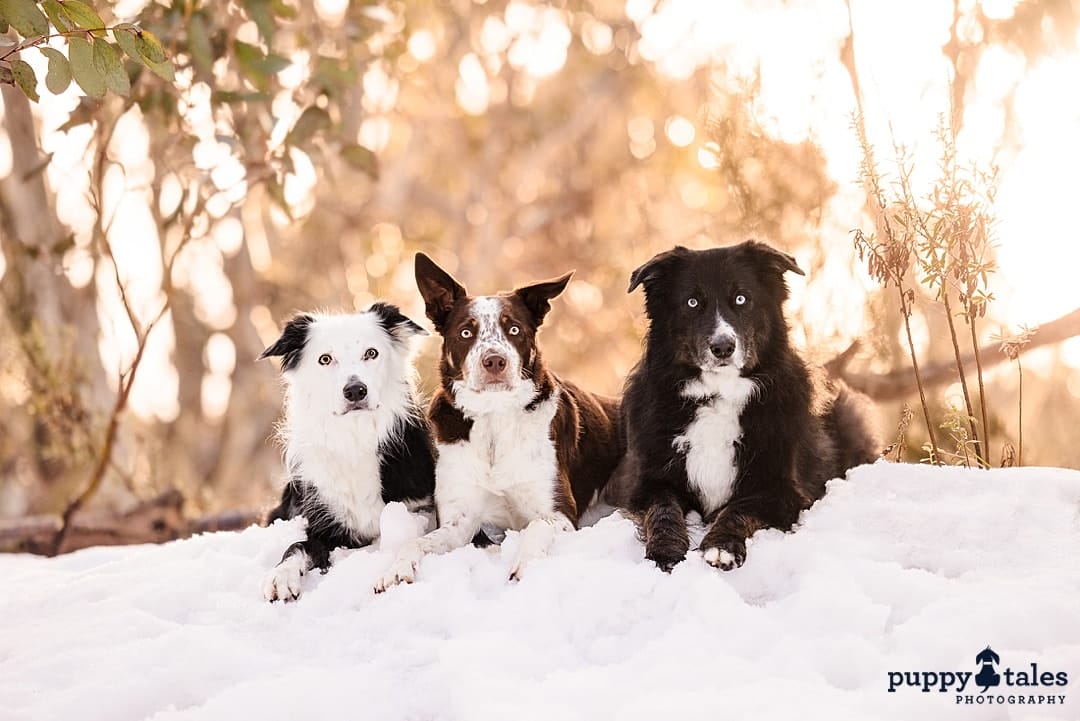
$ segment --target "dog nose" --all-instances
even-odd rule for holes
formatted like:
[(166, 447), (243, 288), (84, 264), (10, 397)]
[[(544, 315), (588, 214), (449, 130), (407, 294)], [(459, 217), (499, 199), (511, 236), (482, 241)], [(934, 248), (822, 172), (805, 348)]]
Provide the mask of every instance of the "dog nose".
[(505, 357), (496, 353), (490, 353), (482, 357), (481, 363), (484, 369), (490, 373), (497, 374), (504, 372), (507, 366), (507, 362)]
[(359, 402), (366, 398), (368, 390), (364, 383), (357, 381), (351, 381), (343, 388), (343, 394), (346, 400), (350, 402)]
[(735, 348), (735, 340), (729, 336), (724, 336), (713, 341), (710, 346), (710, 350), (713, 356), (718, 360), (727, 360), (733, 355)]

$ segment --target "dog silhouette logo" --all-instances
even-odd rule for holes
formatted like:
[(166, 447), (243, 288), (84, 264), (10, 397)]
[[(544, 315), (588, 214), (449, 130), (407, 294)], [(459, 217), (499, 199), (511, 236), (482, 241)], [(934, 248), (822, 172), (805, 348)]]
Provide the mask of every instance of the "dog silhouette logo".
[(986, 691), (991, 687), (995, 687), (1000, 685), (1000, 676), (995, 670), (994, 666), (1000, 664), (1000, 657), (988, 646), (976, 656), (976, 663), (981, 664), (981, 668), (975, 677), (974, 682), (981, 687), (981, 693)]

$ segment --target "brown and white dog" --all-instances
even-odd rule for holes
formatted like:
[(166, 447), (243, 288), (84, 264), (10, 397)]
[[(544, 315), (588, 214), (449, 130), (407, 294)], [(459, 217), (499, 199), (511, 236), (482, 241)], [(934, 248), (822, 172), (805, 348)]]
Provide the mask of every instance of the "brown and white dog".
[(377, 593), (401, 582), (413, 582), (418, 563), (426, 553), (442, 553), (471, 542), (483, 526), (522, 531), (518, 554), (509, 577), (516, 579), (529, 561), (545, 554), (556, 532), (575, 529), (581, 514), (607, 482), (622, 456), (617, 400), (595, 396), (560, 378), (544, 366), (537, 343), (537, 332), (550, 308), (549, 301), (563, 292), (573, 273), (497, 295), (472, 297), (458, 281), (420, 252), (415, 261), (416, 280), (426, 306), (426, 313), (443, 339), (440, 366), (441, 383), (430, 404), (428, 415), (438, 451), (435, 498), (440, 528), (404, 546), (388, 571), (376, 584)]

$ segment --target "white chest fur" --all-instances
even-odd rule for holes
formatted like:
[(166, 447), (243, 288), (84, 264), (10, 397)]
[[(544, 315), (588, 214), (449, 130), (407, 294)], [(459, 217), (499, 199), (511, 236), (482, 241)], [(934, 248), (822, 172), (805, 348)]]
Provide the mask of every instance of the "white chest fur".
[[(373, 539), (379, 536), (379, 521), (384, 505), (381, 484), (379, 442), (393, 431), (398, 421), (392, 414), (380, 409), (374, 412), (355, 412), (339, 418), (334, 418), (317, 427), (305, 426), (287, 429), (287, 465), (318, 490), (319, 498), (336, 521), (346, 526), (360, 538)], [(309, 522), (317, 521), (309, 517)]]
[(696, 491), (707, 515), (728, 502), (738, 478), (736, 446), (742, 435), (740, 414), (757, 387), (753, 381), (740, 377), (737, 371), (724, 369), (720, 372), (711, 372), (687, 385), (681, 393), (684, 397), (708, 400), (697, 409), (693, 419), (682, 434), (676, 437), (673, 442), (675, 449), (684, 455), (688, 479), (691, 488)]
[(506, 529), (520, 529), (541, 514), (550, 513), (554, 505), (554, 492), (558, 461), (550, 427), (558, 406), (558, 391), (532, 411), (527, 413), (521, 406), (496, 410), (487, 408), (478, 413), (464, 412), (472, 422), (468, 441), (440, 445), (436, 474), (436, 498), (441, 518), (465, 516)]

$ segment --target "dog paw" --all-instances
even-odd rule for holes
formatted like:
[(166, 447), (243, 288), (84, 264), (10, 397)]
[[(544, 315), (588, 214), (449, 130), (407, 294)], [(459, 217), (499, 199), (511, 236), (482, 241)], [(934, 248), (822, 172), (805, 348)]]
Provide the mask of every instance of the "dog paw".
[(288, 602), (297, 600), (301, 593), (301, 585), (302, 579), (305, 574), (305, 558), (298, 554), (285, 559), (267, 574), (262, 587), (264, 598), (271, 602), (281, 601)]
[(403, 583), (410, 584), (415, 581), (417, 566), (416, 562), (400, 559), (395, 561), (390, 568), (375, 584), (373, 589), (376, 594), (384, 593), (392, 587)]
[(680, 553), (666, 549), (647, 549), (646, 554), (646, 558), (654, 563), (658, 568), (666, 573), (670, 573), (675, 566), (684, 560), (686, 553)]
[(715, 546), (702, 549), (703, 558), (711, 566), (727, 571), (740, 567), (744, 563), (746, 555), (745, 543), (733, 541), (728, 541)]

